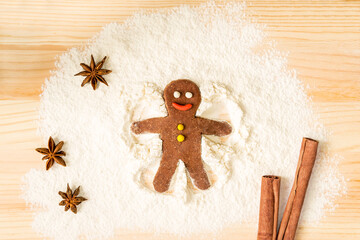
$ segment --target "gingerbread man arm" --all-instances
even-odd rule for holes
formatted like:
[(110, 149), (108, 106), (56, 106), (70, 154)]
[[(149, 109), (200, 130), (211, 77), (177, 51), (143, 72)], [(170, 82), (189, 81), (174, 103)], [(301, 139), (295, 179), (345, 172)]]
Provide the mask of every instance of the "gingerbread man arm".
[(160, 133), (161, 129), (163, 126), (164, 118), (152, 118), (141, 121), (135, 122), (134, 122), (131, 127), (131, 129), (135, 134), (150, 133)]
[(223, 136), (230, 134), (232, 130), (232, 127), (227, 122), (223, 121), (218, 121), (197, 117), (196, 120), (197, 118), (198, 125), (201, 130), (202, 134), (208, 135)]

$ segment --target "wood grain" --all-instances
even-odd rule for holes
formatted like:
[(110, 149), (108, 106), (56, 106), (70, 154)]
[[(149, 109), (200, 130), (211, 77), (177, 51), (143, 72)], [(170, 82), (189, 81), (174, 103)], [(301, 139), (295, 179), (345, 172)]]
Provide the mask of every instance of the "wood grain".
[[(177, 6), (183, 3), (197, 5), (204, 1), (188, 1), (172, 0), (168, 1), (70, 0), (36, 0), (28, 1), (14, 0), (10, 1), (0, 0), (0, 239), (42, 239), (31, 229), (32, 213), (20, 197), (21, 177), (32, 167), (38, 168), (43, 167), (38, 155), (34, 150), (41, 142), (36, 133), (36, 124), (39, 95), (44, 79), (50, 75), (49, 70), (53, 69), (55, 56), (74, 46), (78, 46), (99, 31), (103, 25), (113, 21), (122, 22), (140, 8), (161, 8)], [(314, 108), (327, 128), (333, 132), (330, 143), (333, 152), (341, 155), (345, 158), (338, 167), (348, 180), (348, 193), (346, 197), (337, 200), (338, 208), (324, 219), (319, 226), (301, 226), (297, 233), (297, 240), (349, 240), (360, 239), (360, 72), (360, 1), (298, 1), (248, 1), (248, 11), (258, 22), (267, 24), (269, 37), (277, 41), (279, 49), (289, 52), (289, 67), (297, 69), (299, 78), (311, 86), (308, 92), (314, 101)], [(223, 231), (218, 239), (255, 239), (257, 226), (245, 224), (238, 226), (231, 226)], [(138, 233), (119, 229), (115, 239), (155, 239), (163, 237), (167, 240), (170, 236), (165, 235), (156, 238), (150, 233)], [(196, 235), (188, 239), (197, 239)]]

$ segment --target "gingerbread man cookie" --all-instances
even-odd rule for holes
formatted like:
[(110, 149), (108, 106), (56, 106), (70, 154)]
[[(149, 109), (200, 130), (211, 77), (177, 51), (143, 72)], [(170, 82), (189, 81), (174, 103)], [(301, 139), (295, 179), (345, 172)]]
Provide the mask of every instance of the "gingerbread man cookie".
[(153, 118), (132, 123), (131, 129), (135, 134), (148, 133), (159, 133), (162, 140), (162, 149), (163, 153), (159, 168), (153, 181), (154, 189), (159, 192), (164, 192), (168, 190), (172, 177), (175, 172), (179, 160), (183, 161), (194, 183), (199, 189), (204, 190), (210, 188), (210, 183), (201, 158), (201, 142), (202, 134), (209, 135), (223, 136), (231, 133), (232, 129), (230, 125), (226, 122), (220, 122), (195, 116), (201, 101), (201, 94), (199, 88), (194, 82), (185, 79), (181, 79), (170, 82), (164, 90), (164, 98), (166, 106), (168, 112), (168, 116), (159, 118)]

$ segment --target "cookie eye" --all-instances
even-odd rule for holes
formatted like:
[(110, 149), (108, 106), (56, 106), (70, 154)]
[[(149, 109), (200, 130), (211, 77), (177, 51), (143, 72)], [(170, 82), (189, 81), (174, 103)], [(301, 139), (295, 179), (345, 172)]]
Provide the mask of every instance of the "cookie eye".
[(194, 95), (190, 92), (186, 92), (185, 96), (187, 97), (185, 98), (192, 98), (193, 96)]
[(175, 98), (179, 98), (181, 94), (179, 93), (181, 92), (175, 91), (174, 91), (173, 95)]

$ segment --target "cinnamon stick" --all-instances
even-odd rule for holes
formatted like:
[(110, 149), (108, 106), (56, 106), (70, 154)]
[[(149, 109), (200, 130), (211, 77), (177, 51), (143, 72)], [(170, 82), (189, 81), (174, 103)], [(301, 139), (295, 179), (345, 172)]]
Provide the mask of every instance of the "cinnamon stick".
[(261, 191), (260, 203), (259, 220), (257, 240), (276, 240), (278, 216), (279, 202), (280, 178), (276, 176), (262, 176)]
[(289, 196), (288, 200), (279, 229), (278, 234), (277, 240), (292, 240), (294, 239), (300, 215), (306, 192), (316, 157), (318, 144), (318, 141), (311, 139), (307, 138), (303, 138), (300, 153), (299, 159), (295, 175), (294, 183)]

